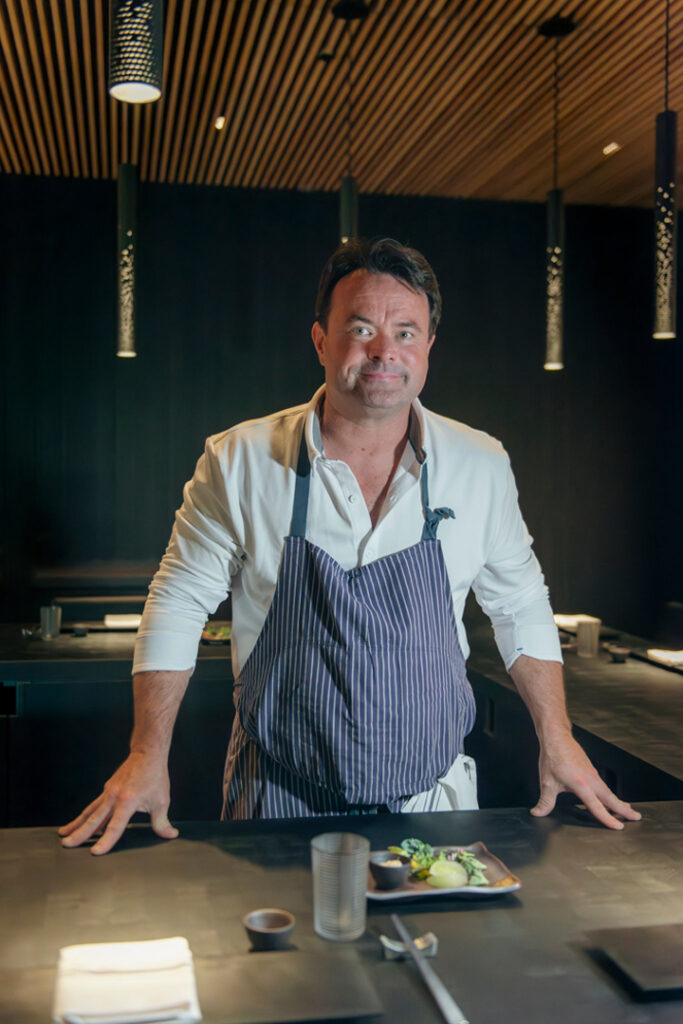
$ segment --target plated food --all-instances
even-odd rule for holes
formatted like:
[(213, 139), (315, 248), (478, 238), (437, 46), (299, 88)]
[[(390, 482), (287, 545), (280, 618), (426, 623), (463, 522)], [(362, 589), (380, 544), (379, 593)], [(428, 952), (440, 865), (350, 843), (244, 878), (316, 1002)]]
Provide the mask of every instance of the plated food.
[(493, 896), (515, 891), (521, 887), (521, 880), (513, 873), (479, 841), (468, 846), (434, 847), (418, 839), (411, 838), (402, 841), (399, 846), (391, 846), (385, 851), (374, 851), (371, 855), (371, 863), (382, 859), (385, 865), (390, 857), (409, 858), (409, 873), (402, 883), (389, 890), (377, 876), (377, 872), (373, 870), (368, 885), (367, 896), (371, 899), (423, 898), (430, 895), (454, 895), (477, 898)]
[(229, 642), (231, 637), (231, 622), (213, 620), (206, 623), (201, 635), (201, 639), (204, 643), (215, 644), (225, 644)]

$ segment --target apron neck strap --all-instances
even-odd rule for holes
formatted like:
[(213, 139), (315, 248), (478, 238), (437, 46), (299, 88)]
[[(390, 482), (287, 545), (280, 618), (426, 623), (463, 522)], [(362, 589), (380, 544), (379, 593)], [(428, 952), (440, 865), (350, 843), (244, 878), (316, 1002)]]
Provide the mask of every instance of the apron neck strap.
[(444, 507), (431, 509), (429, 503), (428, 471), (427, 466), (426, 455), (423, 448), (419, 453), (409, 435), (409, 440), (417, 460), (421, 467), (420, 477), (421, 493), (424, 518), (425, 520), (421, 540), (424, 541), (437, 539), (437, 530), (442, 518), (455, 518), (454, 510)]
[(306, 530), (308, 503), (310, 484), (310, 473), (311, 469), (305, 434), (305, 421), (304, 421), (297, 463), (295, 489), (290, 535), (294, 537), (305, 537)]
[[(305, 434), (305, 423), (302, 432), (298, 456), (292, 517), (289, 536), (305, 538), (306, 530), (311, 468)], [(425, 519), (421, 540), (436, 540), (438, 526), (443, 518), (456, 518), (452, 509), (443, 507), (432, 510), (429, 505), (428, 473), (426, 459), (423, 451), (421, 461), (412, 439), (408, 438), (421, 466), (420, 482), (424, 519)]]

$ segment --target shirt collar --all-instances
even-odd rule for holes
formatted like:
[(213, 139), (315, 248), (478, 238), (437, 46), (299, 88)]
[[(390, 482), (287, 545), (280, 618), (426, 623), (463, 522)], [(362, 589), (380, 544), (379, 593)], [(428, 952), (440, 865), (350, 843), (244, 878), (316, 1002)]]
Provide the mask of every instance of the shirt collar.
[(306, 416), (304, 428), (311, 464), (323, 456), (322, 447), (321, 426), (319, 413), (325, 392), (325, 385), (323, 384), (314, 394), (307, 406), (305, 416)]

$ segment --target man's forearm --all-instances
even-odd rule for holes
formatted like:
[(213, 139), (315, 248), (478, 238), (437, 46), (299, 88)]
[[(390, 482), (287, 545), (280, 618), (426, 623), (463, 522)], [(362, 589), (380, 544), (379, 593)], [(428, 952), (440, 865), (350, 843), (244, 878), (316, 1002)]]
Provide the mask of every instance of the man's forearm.
[(152, 754), (168, 759), (173, 730), (179, 708), (192, 673), (192, 669), (184, 671), (153, 671), (136, 673), (133, 678), (134, 707), (134, 726), (130, 744), (131, 753)]
[(520, 655), (510, 669), (510, 675), (531, 716), (540, 744), (571, 733), (571, 724), (567, 714), (562, 666), (559, 662), (542, 660)]

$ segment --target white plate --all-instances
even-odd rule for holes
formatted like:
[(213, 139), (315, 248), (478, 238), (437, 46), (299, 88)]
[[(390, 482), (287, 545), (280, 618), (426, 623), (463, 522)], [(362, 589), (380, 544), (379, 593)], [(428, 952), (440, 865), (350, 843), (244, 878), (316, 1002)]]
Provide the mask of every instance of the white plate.
[[(423, 880), (410, 877), (404, 885), (392, 890), (380, 890), (369, 873), (367, 895), (370, 900), (383, 901), (432, 897), (453, 896), (476, 899), (495, 897), (518, 890), (522, 884), (519, 878), (508, 869), (499, 858), (489, 852), (483, 842), (476, 842), (467, 846), (458, 847), (474, 854), (485, 866), (485, 872), (491, 883), (490, 885), (465, 886), (454, 888), (435, 888)], [(434, 846), (435, 853), (455, 848), (451, 846)]]

